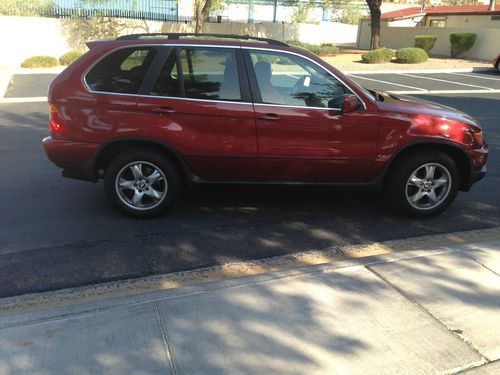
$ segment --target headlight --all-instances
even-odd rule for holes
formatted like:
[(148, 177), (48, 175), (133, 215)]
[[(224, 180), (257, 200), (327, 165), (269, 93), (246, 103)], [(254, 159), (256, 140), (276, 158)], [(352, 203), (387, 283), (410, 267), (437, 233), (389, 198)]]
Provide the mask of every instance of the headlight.
[(483, 145), (483, 135), (482, 131), (476, 131), (472, 133), (475, 141), (478, 145)]

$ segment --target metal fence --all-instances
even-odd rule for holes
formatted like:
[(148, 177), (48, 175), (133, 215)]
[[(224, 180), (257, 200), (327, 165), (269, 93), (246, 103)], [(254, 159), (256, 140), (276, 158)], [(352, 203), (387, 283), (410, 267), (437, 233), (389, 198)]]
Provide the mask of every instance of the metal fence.
[(178, 10), (178, 0), (89, 0), (85, 1), (75, 0), (54, 0), (46, 3), (33, 5), (28, 2), (23, 6), (27, 14), (36, 14), (45, 17), (61, 18), (98, 16), (161, 21), (180, 21)]
[[(179, 0), (39, 0), (35, 1), (25, 1), (21, 9), (12, 10), (12, 15), (38, 15), (44, 17), (62, 18), (99, 16), (160, 21), (188, 21), (193, 19), (192, 11), (185, 14), (179, 14)], [(225, 21), (240, 21), (245, 20), (249, 22), (269, 21), (276, 22), (290, 22), (288, 14), (300, 4), (308, 6), (312, 12), (316, 14), (314, 22), (325, 21), (338, 21), (340, 13), (334, 9), (345, 6), (345, 2), (336, 3), (322, 0), (225, 0), (222, 8), (210, 11), (209, 22), (222, 16)], [(240, 14), (223, 16), (231, 5), (241, 5)], [(359, 0), (349, 3), (366, 12), (366, 3)]]

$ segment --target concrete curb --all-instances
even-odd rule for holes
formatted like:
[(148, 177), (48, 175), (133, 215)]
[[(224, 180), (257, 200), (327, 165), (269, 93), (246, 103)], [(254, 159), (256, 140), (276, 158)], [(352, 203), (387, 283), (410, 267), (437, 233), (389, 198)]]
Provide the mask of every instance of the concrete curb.
[(493, 67), (489, 68), (483, 67), (474, 67), (470, 68), (451, 68), (429, 69), (415, 69), (393, 70), (370, 70), (348, 71), (343, 71), (343, 73), (347, 75), (354, 74), (352, 75), (359, 74), (365, 75), (374, 74), (398, 74), (415, 73), (419, 74), (426, 73), (462, 73), (479, 72), (483, 72), (496, 71)]
[(26, 103), (32, 103), (47, 102), (48, 98), (46, 96), (42, 97), (24, 97), (4, 98), (0, 98), (0, 104), (5, 104)]
[[(1, 315), (23, 312), (58, 306), (65, 311), (69, 309), (60, 306), (69, 306), (82, 303), (88, 303), (124, 297), (147, 295), (181, 287), (188, 287), (225, 280), (232, 283), (245, 277), (259, 275), (267, 279), (269, 273), (279, 273), (284, 272), (289, 275), (295, 271), (302, 273), (306, 271), (308, 267), (317, 267), (321, 265), (328, 269), (352, 266), (357, 266), (380, 261), (388, 262), (410, 256), (415, 256), (414, 252), (430, 255), (438, 246), (441, 252), (450, 251), (445, 247), (451, 245), (457, 245), (490, 240), (500, 240), (500, 227), (491, 228), (455, 233), (433, 235), (354, 246), (335, 247), (252, 261), (240, 262), (193, 270), (104, 283), (41, 293), (28, 294), (0, 299), (0, 307)], [(433, 247), (433, 250), (424, 250)]]
[(18, 68), (14, 70), (13, 74), (18, 75), (41, 74), (59, 74), (68, 67), (64, 66), (56, 66), (58, 67), (50, 68)]
[(4, 69), (0, 70), (0, 100), (2, 99), (6, 92), (13, 74), (14, 70), (12, 69)]

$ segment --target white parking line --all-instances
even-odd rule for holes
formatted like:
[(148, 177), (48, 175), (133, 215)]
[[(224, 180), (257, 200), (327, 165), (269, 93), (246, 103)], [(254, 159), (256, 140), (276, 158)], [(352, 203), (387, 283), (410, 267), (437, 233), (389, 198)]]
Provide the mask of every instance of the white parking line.
[(7, 98), (0, 98), (0, 104), (4, 103), (8, 104), (9, 103), (30, 103), (43, 102), (47, 102), (47, 98), (46, 96), (44, 97), (27, 97)]
[(500, 78), (483, 77), (483, 76), (469, 74), (463, 73), (458, 73), (451, 72), (445, 74), (450, 74), (464, 76), (475, 78), (478, 78), (488, 80), (500, 81)]
[(351, 74), (350, 77), (354, 77), (360, 79), (371, 81), (373, 81), (386, 84), (396, 86), (409, 88), (421, 91), (427, 91), (427, 90), (420, 88), (412, 86), (395, 83), (369, 78), (359, 76)]
[(494, 90), (494, 89), (487, 87), (475, 85), (468, 84), (455, 82), (441, 79), (428, 77), (424, 77), (411, 74), (403, 73), (399, 75), (417, 78), (431, 80), (435, 81), (444, 82), (452, 84), (479, 88), (485, 90)]
[(421, 95), (444, 94), (479, 94), (484, 93), (489, 94), (496, 93), (500, 93), (500, 89), (492, 89), (484, 90), (476, 89), (476, 90), (473, 89), (469, 90), (436, 90), (416, 91), (407, 91), (403, 90), (401, 91), (397, 90), (393, 91), (386, 91), (393, 94), (408, 95)]

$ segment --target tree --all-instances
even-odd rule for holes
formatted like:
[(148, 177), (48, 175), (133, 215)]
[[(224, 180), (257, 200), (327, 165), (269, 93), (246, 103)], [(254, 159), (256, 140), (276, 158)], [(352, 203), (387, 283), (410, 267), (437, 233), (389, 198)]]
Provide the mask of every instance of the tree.
[(49, 1), (39, 0), (33, 0), (29, 2), (22, 0), (0, 0), (0, 15), (17, 16), (39, 16), (43, 15), (44, 11), (48, 11), (52, 5)]
[(75, 49), (81, 51), (86, 51), (86, 42), (93, 40), (104, 39), (109, 39), (116, 38), (124, 30), (131, 25), (127, 22), (117, 18), (97, 16), (86, 18), (81, 18), (76, 14), (70, 18), (63, 21), (62, 26), (68, 40), (68, 43)]
[(292, 23), (305, 23), (308, 21), (309, 17), (309, 12), (312, 5), (315, 5), (308, 2), (297, 2), (297, 5), (291, 16), (291, 19)]
[(214, 9), (223, 9), (223, 0), (195, 0), (194, 3), (195, 30), (196, 33), (201, 33), (203, 30), (204, 23), (209, 14), (210, 11)]
[(370, 11), (371, 21), (371, 36), (370, 49), (375, 49), (380, 48), (380, 26), (381, 10), (381, 6), (382, 0), (366, 0)]
[(362, 12), (360, 7), (355, 4), (346, 4), (343, 10), (340, 22), (348, 24), (358, 25), (360, 18), (362, 18)]

